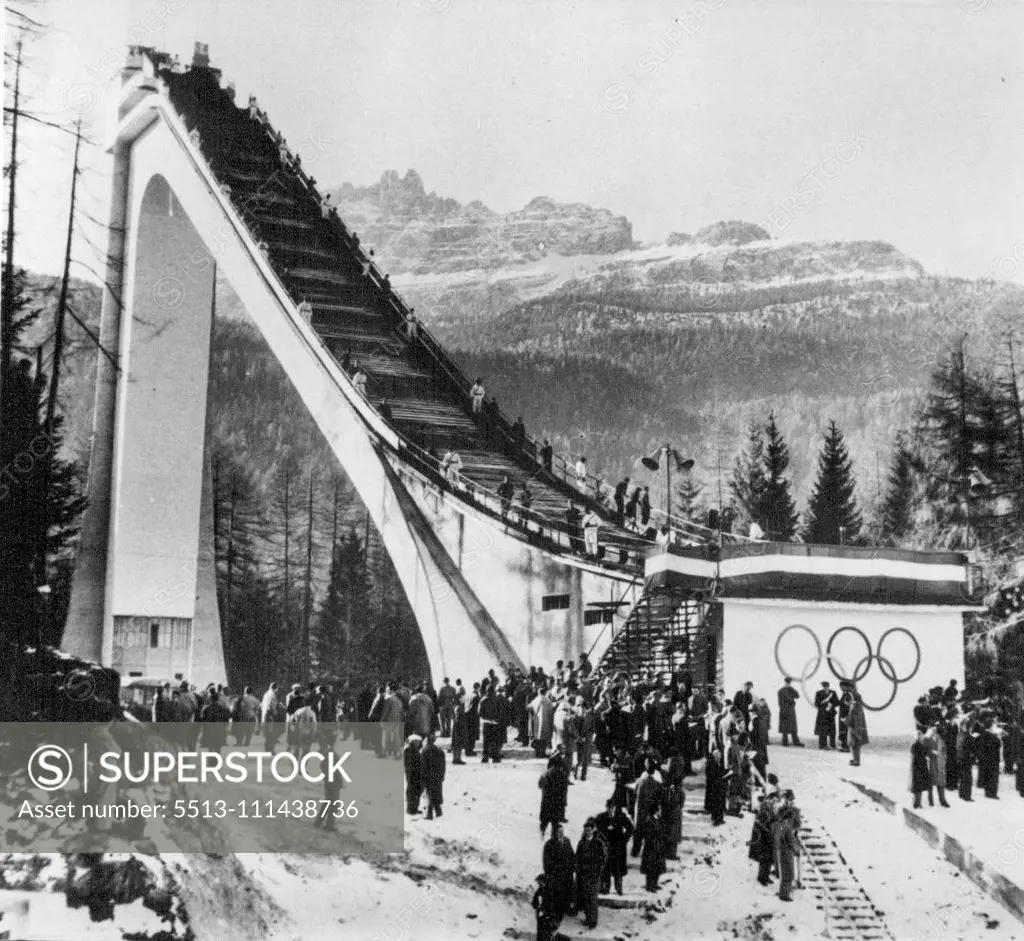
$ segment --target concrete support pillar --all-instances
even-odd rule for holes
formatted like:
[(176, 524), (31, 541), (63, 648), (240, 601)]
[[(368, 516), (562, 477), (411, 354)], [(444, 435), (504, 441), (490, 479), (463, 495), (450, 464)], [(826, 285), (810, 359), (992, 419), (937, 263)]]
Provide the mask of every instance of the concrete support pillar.
[(98, 355), (93, 423), (86, 493), (90, 507), (83, 517), (69, 608), (62, 644), (70, 653), (93, 661), (101, 660), (111, 513), (111, 492), (118, 370), (124, 288), (125, 238), (128, 219), (130, 148), (123, 143), (115, 146), (108, 234), (108, 255), (99, 334), (101, 349)]

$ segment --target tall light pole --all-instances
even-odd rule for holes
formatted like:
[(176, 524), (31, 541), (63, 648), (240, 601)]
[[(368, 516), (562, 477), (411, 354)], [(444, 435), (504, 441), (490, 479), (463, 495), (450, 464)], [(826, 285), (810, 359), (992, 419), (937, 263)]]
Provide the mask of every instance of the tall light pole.
[[(666, 517), (671, 520), (671, 499), (672, 495), (671, 488), (671, 460), (665, 460), (666, 476)], [(670, 445), (666, 443), (663, 449), (667, 456), (671, 453)]]
[(667, 442), (653, 454), (642, 458), (641, 463), (650, 470), (657, 472), (660, 468), (660, 457), (665, 454), (666, 484), (666, 518), (671, 531), (671, 467), (673, 459), (680, 473), (689, 473), (694, 465), (694, 459), (684, 459), (679, 452)]

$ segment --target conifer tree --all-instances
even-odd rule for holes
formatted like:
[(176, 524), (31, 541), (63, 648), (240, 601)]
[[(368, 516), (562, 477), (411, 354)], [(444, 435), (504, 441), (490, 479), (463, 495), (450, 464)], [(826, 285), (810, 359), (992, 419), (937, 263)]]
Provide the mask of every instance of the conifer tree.
[(58, 560), (66, 556), (86, 505), (78, 463), (61, 458), (64, 416), (54, 415), (49, 436), (43, 426), (46, 377), (37, 370), (34, 376), (31, 363), (26, 357), (14, 361), (4, 388), (4, 435), (0, 449), (0, 615), (1, 635), (20, 643), (36, 643), (35, 625), (41, 624), (43, 602), (37, 588), (49, 584)]
[(1005, 375), (1000, 382), (1000, 388), (1004, 396), (1010, 445), (1010, 489), (1014, 496), (1014, 505), (1018, 522), (1024, 522), (1024, 410), (1017, 375), (1016, 355), (1013, 337), (1009, 335), (1006, 344), (1008, 356), (1006, 364)]
[(764, 445), (762, 431), (756, 421), (752, 421), (749, 427), (746, 451), (737, 457), (730, 483), (730, 488), (736, 504), (750, 520), (760, 523), (760, 512), (766, 484), (764, 469)]
[(16, 56), (11, 56), (15, 64), (15, 79), (10, 109), (5, 106), (4, 124), (10, 123), (9, 162), (3, 169), (8, 182), (7, 209), (3, 262), (0, 268), (0, 475), (0, 629), (4, 637), (21, 642), (29, 642), (37, 615), (37, 526), (32, 522), (39, 509), (36, 481), (41, 469), (39, 459), (28, 447), (33, 444), (36, 450), (44, 445), (35, 442), (39, 427), (38, 405), (40, 392), (37, 379), (33, 380), (31, 360), (16, 355), (25, 354), (24, 333), (38, 316), (38, 310), (30, 305), (26, 296), (24, 271), (14, 265), (16, 193), (18, 162), (18, 122), (21, 115), (21, 78), (23, 37), (18, 38)]
[(218, 454), (214, 458), (214, 508), (218, 606), (221, 622), (229, 684), (234, 687), (264, 681), (265, 677), (259, 673), (259, 660), (263, 653), (265, 626), (261, 619), (266, 613), (267, 588), (260, 573), (261, 551), (268, 534), (257, 486), (250, 472), (235, 457)]
[(962, 340), (957, 348), (934, 371), (927, 400), (919, 418), (918, 427), (925, 442), (931, 446), (931, 457), (937, 470), (933, 477), (942, 480), (942, 486), (938, 489), (950, 503), (959, 504), (962, 500), (974, 466), (978, 436), (971, 419), (978, 411), (979, 386), (976, 380), (968, 374), (965, 360), (964, 345)]
[(302, 610), (299, 580), (302, 564), (300, 557), (301, 547), (301, 483), (293, 466), (286, 465), (277, 478), (275, 490), (275, 504), (272, 519), (272, 542), (271, 583), (275, 604), (279, 613), (276, 650), (280, 671), (297, 681), (302, 667)]
[(1017, 465), (1019, 451), (1020, 417), (1016, 385), (1008, 378), (1014, 374), (1012, 350), (1006, 376), (999, 378), (968, 368), (962, 340), (948, 358), (934, 371), (926, 404), (917, 417), (916, 430), (927, 449), (921, 459), (927, 461), (928, 495), (940, 527), (961, 530), (961, 538), (967, 546), (977, 538), (1002, 540), (1008, 537), (1005, 498), (1017, 493), (1021, 478)]
[(776, 422), (773, 411), (765, 428), (766, 442), (763, 459), (765, 480), (756, 518), (769, 538), (778, 541), (790, 541), (796, 533), (798, 517), (790, 490), (790, 483), (785, 474), (789, 464), (788, 448)]
[(1008, 477), (1012, 461), (1012, 441), (1009, 424), (1008, 403), (996, 380), (990, 376), (980, 376), (975, 379), (976, 412), (974, 416), (968, 416), (977, 440), (974, 447), (974, 460), (972, 470), (977, 469), (995, 481)]
[(882, 540), (893, 546), (910, 532), (912, 521), (912, 504), (914, 488), (913, 458), (903, 435), (898, 435), (888, 478), (888, 487), (881, 510), (881, 520)]
[(821, 544), (857, 543), (862, 524), (855, 497), (855, 480), (850, 460), (843, 436), (833, 420), (826, 435), (823, 448), (819, 457), (817, 478), (807, 512), (804, 534), (805, 542)]
[(703, 507), (701, 498), (704, 488), (692, 474), (683, 474), (682, 481), (676, 491), (674, 503), (674, 511), (682, 518), (697, 522), (703, 522)]
[(314, 642), (315, 673), (325, 679), (351, 670), (357, 639), (366, 637), (366, 627), (369, 623), (370, 585), (365, 548), (358, 535), (351, 530), (335, 542), (326, 593), (319, 612), (318, 628)]

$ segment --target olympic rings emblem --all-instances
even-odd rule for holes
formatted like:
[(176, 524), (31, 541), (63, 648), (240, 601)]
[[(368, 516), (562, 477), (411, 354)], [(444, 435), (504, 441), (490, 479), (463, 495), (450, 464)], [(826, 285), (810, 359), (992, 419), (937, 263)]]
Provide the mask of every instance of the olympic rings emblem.
[[(779, 634), (775, 644), (775, 662), (782, 676), (795, 676), (793, 672), (786, 670), (781, 663), (779, 648), (784, 637), (792, 630), (808, 632), (814, 642), (816, 653), (807, 662), (799, 675), (799, 681), (805, 698), (812, 702), (807, 693), (806, 682), (817, 673), (824, 660), (834, 676), (841, 681), (850, 680), (856, 683), (864, 679), (870, 671), (872, 662), (877, 662), (881, 675), (892, 684), (892, 690), (887, 700), (882, 705), (872, 705), (862, 700), (865, 709), (876, 712), (886, 709), (895, 699), (900, 685), (914, 678), (921, 666), (921, 653), (919, 643), (910, 631), (901, 627), (887, 629), (879, 639), (877, 649), (873, 652), (867, 635), (857, 627), (845, 626), (833, 632), (823, 653), (820, 641), (812, 629), (802, 623), (786, 626)], [(904, 677), (898, 677), (891, 661), (882, 654), (883, 646), (889, 636), (896, 633), (906, 634), (914, 646), (915, 662), (913, 669)], [(851, 675), (832, 653), (836, 640), (845, 631), (853, 631), (863, 640), (867, 654), (859, 660)]]
[[(820, 642), (815, 632), (807, 626), (802, 624), (795, 624), (789, 626), (782, 631), (777, 639), (775, 647), (775, 658), (776, 664), (783, 676), (794, 676), (794, 674), (784, 669), (779, 656), (779, 646), (784, 636), (790, 631), (796, 629), (804, 631), (809, 635), (815, 644), (816, 652), (805, 664), (804, 669), (800, 672), (798, 681), (804, 698), (810, 705), (814, 705), (813, 697), (809, 694), (806, 686), (807, 680), (813, 676), (821, 666), (822, 661), (827, 659), (832, 669), (831, 664), (835, 661), (844, 675), (846, 671), (841, 662), (829, 652), (823, 653)], [(813, 663), (813, 667), (807, 668)]]

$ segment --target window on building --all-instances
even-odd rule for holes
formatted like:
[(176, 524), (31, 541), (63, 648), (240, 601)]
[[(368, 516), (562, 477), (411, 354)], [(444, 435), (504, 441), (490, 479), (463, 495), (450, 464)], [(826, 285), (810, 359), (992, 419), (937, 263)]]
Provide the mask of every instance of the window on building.
[(156, 648), (159, 646), (160, 634), (160, 627), (159, 622), (151, 622), (150, 627), (150, 642), (149, 644), (150, 648)]
[(175, 650), (188, 650), (190, 642), (190, 622), (186, 620), (179, 620), (174, 623), (173, 628), (173, 638), (172, 645)]
[(542, 611), (559, 610), (568, 609), (570, 606), (570, 594), (557, 594), (555, 595), (546, 595), (542, 597)]
[(613, 623), (614, 612), (610, 609), (598, 609), (594, 610), (586, 610), (584, 613), (584, 626), (589, 626), (597, 624), (606, 624)]
[(131, 678), (138, 677), (142, 677), (143, 675), (144, 674), (140, 671), (136, 671), (138, 672), (129, 672), (129, 677)]
[(114, 623), (114, 647), (123, 649), (143, 647), (146, 645), (146, 624), (144, 620), (133, 617), (123, 617), (117, 616)]

